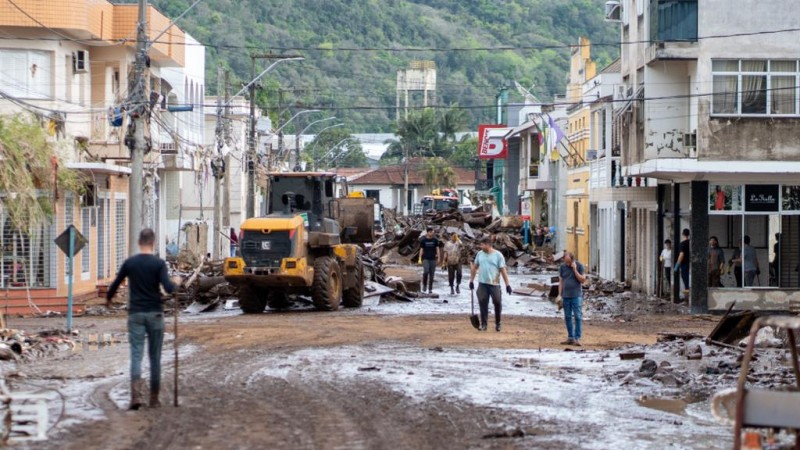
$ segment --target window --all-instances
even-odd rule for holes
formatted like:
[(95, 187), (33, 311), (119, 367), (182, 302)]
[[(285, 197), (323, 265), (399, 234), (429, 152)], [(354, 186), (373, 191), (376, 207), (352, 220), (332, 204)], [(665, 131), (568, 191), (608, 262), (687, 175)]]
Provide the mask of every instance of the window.
[[(87, 207), (85, 208), (81, 208), (81, 232), (86, 240), (91, 244), (91, 226), (92, 208)], [(81, 261), (82, 273), (86, 273), (90, 272), (90, 264), (91, 260), (90, 245), (87, 244), (81, 251)]]
[(380, 190), (366, 190), (365, 193), (366, 198), (370, 198), (374, 199), (376, 203), (380, 203)]
[(713, 60), (712, 65), (713, 93), (712, 98), (712, 115), (780, 115), (787, 116), (800, 114), (797, 103), (798, 97), (797, 93), (799, 72), (797, 61), (793, 60)]
[(53, 97), (52, 86), (53, 69), (52, 64), (52, 53), (43, 51), (23, 50), (0, 49), (0, 89), (12, 96), (29, 99), (48, 99)]
[(125, 199), (115, 199), (115, 261), (114, 274), (118, 271), (126, 257), (126, 242), (125, 237), (127, 232), (126, 227), (126, 213), (127, 203)]

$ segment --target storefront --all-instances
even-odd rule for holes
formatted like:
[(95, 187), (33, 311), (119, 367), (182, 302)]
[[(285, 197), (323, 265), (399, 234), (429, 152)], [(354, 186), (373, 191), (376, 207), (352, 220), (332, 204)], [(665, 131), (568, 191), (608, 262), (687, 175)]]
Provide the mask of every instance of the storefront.
[(736, 300), (738, 309), (749, 307), (764, 309), (788, 309), (793, 301), (800, 297), (800, 222), (800, 185), (762, 184), (710, 184), (708, 196), (708, 226), (709, 241), (716, 237), (722, 253), (716, 252), (713, 257), (709, 251), (709, 274), (717, 269), (716, 262), (722, 254), (720, 277), (709, 276), (709, 309), (723, 309)]

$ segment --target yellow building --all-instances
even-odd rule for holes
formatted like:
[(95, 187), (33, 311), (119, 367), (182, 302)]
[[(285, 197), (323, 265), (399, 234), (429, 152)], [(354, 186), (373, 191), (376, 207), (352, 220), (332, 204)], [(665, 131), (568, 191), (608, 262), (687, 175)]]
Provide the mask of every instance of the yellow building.
[(581, 37), (578, 45), (571, 48), (571, 63), (567, 89), (567, 100), (571, 105), (567, 108), (568, 120), (567, 137), (570, 145), (584, 163), (580, 163), (568, 169), (568, 181), (566, 195), (566, 204), (567, 222), (565, 228), (567, 250), (574, 253), (578, 261), (588, 263), (590, 254), (589, 249), (590, 226), (589, 183), (590, 167), (585, 163), (589, 154), (591, 124), (590, 119), (590, 105), (583, 100), (585, 83), (596, 75), (596, 67), (590, 56), (591, 44), (587, 38)]

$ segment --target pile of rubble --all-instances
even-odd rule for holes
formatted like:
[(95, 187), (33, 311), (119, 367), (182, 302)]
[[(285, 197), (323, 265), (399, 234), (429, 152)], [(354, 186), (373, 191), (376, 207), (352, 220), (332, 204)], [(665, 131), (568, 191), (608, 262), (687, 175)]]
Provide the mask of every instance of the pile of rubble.
[(74, 335), (58, 330), (41, 332), (37, 334), (29, 334), (22, 330), (10, 329), (2, 329), (0, 332), (0, 360), (6, 361), (19, 360), (31, 360), (51, 356), (57, 353), (74, 349), (76, 345), (74, 339)]
[[(202, 311), (208, 311), (214, 309), (222, 302), (228, 299), (236, 297), (238, 289), (225, 280), (223, 274), (223, 267), (224, 261), (206, 261), (198, 262), (194, 260), (184, 259), (179, 256), (172, 268), (173, 275), (179, 275), (186, 281), (179, 288), (176, 296), (181, 307), (187, 307), (193, 305), (202, 305)], [(193, 262), (196, 266), (192, 267)]]
[(420, 258), (420, 247), (419, 240), (428, 228), (432, 228), (436, 237), (445, 242), (451, 235), (456, 234), (464, 244), (463, 262), (471, 261), (479, 250), (478, 243), (487, 236), (492, 238), (494, 247), (505, 256), (509, 267), (525, 267), (532, 270), (552, 269), (554, 261), (552, 251), (548, 248), (536, 248), (532, 245), (525, 246), (522, 234), (523, 222), (521, 216), (509, 216), (492, 220), (490, 213), (482, 210), (469, 213), (454, 211), (430, 212), (420, 216), (404, 217), (397, 217), (393, 211), (389, 210), (383, 212), (387, 229), (376, 243), (370, 247), (368, 254), (372, 260), (379, 260), (384, 264), (411, 265)]

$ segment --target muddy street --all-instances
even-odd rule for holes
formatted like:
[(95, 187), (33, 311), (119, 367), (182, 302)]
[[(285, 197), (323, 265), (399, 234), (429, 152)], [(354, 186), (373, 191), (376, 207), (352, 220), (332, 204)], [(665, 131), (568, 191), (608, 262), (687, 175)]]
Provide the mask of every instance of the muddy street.
[[(124, 317), (80, 318), (75, 323), (83, 333), (119, 335), (121, 343), (97, 347), (90, 345), (47, 359), (5, 368), (10, 384), (16, 389), (46, 393), (50, 398), (50, 440), (28, 447), (49, 449), (208, 448), (352, 449), (577, 448), (611, 448), (624, 444), (636, 448), (722, 448), (729, 444), (729, 431), (712, 419), (708, 409), (708, 392), (689, 399), (684, 391), (647, 378), (632, 380), (642, 361), (621, 361), (618, 354), (624, 348), (648, 348), (648, 358), (676, 360), (669, 348), (655, 346), (658, 331), (708, 333), (714, 322), (681, 315), (643, 315), (625, 320), (596, 315), (585, 322), (585, 348), (566, 348), (558, 343), (564, 339), (563, 323), (552, 304), (543, 299), (512, 296), (502, 332), (477, 332), (467, 321), (468, 294), (407, 304), (375, 302), (361, 309), (322, 314), (303, 307), (287, 312), (244, 315), (239, 310), (182, 316), (179, 330), (181, 406), (128, 412), (127, 345), (124, 341)], [(173, 338), (170, 333), (164, 349), (164, 404), (172, 405)], [(18, 319), (15, 326), (33, 329), (59, 326), (59, 319)], [(677, 398), (680, 405), (647, 401), (647, 396)]]

